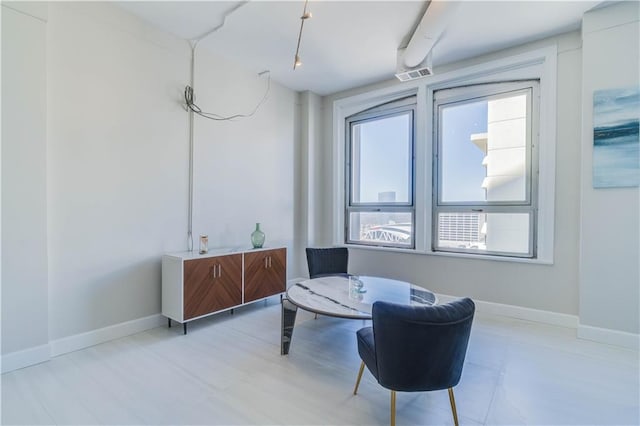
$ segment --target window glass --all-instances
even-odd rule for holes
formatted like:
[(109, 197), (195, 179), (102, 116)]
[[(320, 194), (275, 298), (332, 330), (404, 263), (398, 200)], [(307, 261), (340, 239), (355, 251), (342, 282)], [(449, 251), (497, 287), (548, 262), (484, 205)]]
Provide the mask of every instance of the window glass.
[(483, 253), (506, 253), (518, 255), (525, 255), (529, 253), (531, 241), (530, 228), (530, 213), (467, 213), (449, 212), (438, 214), (437, 233), (437, 244), (439, 248), (458, 249)]
[(455, 88), (455, 96), (447, 96), (446, 90), (434, 95), (435, 126), (437, 135), (434, 167), (433, 250), (526, 257), (535, 257), (534, 233), (535, 229), (534, 215), (536, 203), (533, 194), (536, 187), (533, 170), (533, 92), (538, 82), (527, 82), (494, 84)]
[(410, 203), (411, 164), (410, 160), (412, 141), (412, 126), (411, 111), (398, 115), (374, 119), (354, 123), (351, 127), (352, 137), (351, 152), (352, 163), (351, 172), (351, 194), (353, 203)]
[(350, 212), (349, 217), (350, 240), (353, 242), (378, 245), (394, 245), (410, 247), (413, 246), (413, 220), (412, 213), (408, 212)]
[(416, 104), (415, 95), (395, 101), (377, 106), (347, 118), (347, 185), (345, 220), (346, 229), (345, 242), (355, 244), (411, 248), (415, 248), (414, 225), (415, 210), (414, 201), (414, 143), (415, 125), (414, 121)]
[(455, 104), (442, 109), (441, 127), (442, 201), (446, 202), (465, 201), (479, 201), (485, 199), (485, 192), (481, 185), (486, 175), (486, 169), (482, 163), (486, 154), (483, 146), (486, 142), (487, 120), (487, 101), (480, 101), (463, 104)]
[(526, 175), (528, 128), (528, 117), (527, 113), (528, 93), (517, 92), (512, 94), (442, 106), (440, 122), (441, 172), (441, 190), (440, 201), (444, 203), (463, 202), (511, 201), (525, 201), (527, 197)]

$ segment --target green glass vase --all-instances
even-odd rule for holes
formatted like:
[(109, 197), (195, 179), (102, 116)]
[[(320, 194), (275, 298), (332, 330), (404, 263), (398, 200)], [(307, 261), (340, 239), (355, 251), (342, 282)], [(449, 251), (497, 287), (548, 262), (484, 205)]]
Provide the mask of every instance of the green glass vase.
[(260, 223), (256, 223), (256, 227), (254, 231), (251, 235), (251, 241), (254, 249), (255, 248), (262, 248), (265, 241), (265, 236), (264, 232), (261, 231), (260, 227)]

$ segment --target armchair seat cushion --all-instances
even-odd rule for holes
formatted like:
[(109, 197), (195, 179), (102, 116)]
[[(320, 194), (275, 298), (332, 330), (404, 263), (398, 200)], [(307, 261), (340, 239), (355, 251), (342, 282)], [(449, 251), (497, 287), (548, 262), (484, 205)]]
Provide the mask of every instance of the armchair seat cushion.
[(357, 337), (358, 351), (361, 358), (372, 374), (377, 380), (378, 376), (375, 349), (373, 327), (366, 327), (357, 331)]

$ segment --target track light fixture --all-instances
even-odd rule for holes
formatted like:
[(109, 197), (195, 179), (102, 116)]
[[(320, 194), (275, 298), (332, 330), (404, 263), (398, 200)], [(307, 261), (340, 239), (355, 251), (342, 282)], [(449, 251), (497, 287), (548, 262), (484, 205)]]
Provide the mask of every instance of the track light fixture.
[(294, 58), (294, 63), (293, 68), (294, 70), (302, 65), (302, 63), (299, 54), (300, 45), (304, 23), (308, 19), (312, 18), (312, 13), (309, 11), (307, 11), (308, 0), (305, 0), (303, 12), (302, 16), (300, 17), (301, 21), (299, 33), (298, 37), (296, 50)]

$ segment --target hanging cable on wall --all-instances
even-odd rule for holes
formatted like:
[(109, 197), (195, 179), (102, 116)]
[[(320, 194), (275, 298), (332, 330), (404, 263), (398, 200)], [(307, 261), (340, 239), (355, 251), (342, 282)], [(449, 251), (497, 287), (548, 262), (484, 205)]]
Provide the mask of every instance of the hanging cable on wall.
[[(195, 75), (195, 64), (196, 50), (200, 42), (209, 36), (221, 29), (225, 24), (228, 17), (242, 7), (246, 5), (249, 1), (243, 1), (235, 6), (224, 14), (222, 23), (193, 39), (189, 40), (191, 48), (190, 75), (190, 84), (185, 89), (185, 100), (189, 117), (189, 185), (187, 247), (189, 251), (193, 251), (193, 184), (194, 174), (193, 169), (194, 147), (194, 115), (196, 114), (204, 116), (200, 108), (193, 103), (194, 99)], [(262, 104), (268, 95), (270, 88), (270, 78), (269, 78), (265, 95), (253, 111), (245, 116), (252, 116)], [(232, 119), (229, 117), (222, 117), (218, 116), (217, 120), (228, 119)], [(213, 113), (211, 117), (217, 117)], [(242, 114), (237, 115), (242, 117)]]
[(214, 113), (204, 112), (194, 101), (194, 89), (190, 86), (185, 86), (184, 96), (186, 107), (195, 114), (208, 119), (218, 121), (226, 121), (241, 118), (247, 118), (253, 116), (268, 97), (270, 90), (270, 71), (266, 70), (259, 73), (258, 75), (261, 76), (267, 73), (267, 80), (265, 92), (263, 96), (252, 111), (246, 114), (236, 114), (228, 116), (224, 116)]

